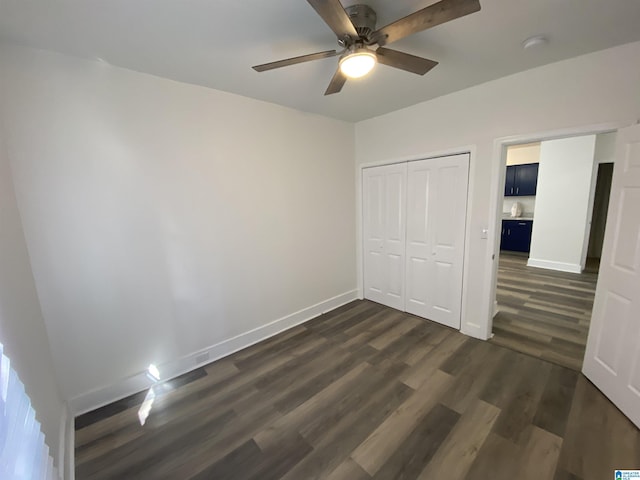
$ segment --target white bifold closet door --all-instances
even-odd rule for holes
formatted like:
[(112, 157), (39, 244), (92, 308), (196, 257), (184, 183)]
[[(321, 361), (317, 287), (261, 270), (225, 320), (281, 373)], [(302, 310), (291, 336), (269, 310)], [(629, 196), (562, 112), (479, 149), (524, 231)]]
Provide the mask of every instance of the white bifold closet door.
[(404, 310), (405, 226), (405, 214), (407, 163), (365, 169), (363, 173), (363, 194), (364, 226), (363, 231), (365, 264), (364, 287), (366, 298), (400, 310)]
[(469, 155), (462, 154), (386, 166), (368, 168), (363, 170), (364, 250), (364, 296), (369, 299), (459, 329), (460, 323)]
[(406, 294), (405, 311), (454, 328), (460, 329), (464, 248), (469, 158), (468, 153), (419, 161), (409, 162), (408, 167), (406, 255)]

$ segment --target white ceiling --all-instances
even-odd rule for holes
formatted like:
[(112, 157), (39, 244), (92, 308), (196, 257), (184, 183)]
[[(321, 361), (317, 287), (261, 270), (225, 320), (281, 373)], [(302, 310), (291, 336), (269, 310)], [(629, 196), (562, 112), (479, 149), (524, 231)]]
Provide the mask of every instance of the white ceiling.
[[(357, 121), (382, 114), (477, 84), (548, 63), (621, 44), (640, 40), (640, 0), (481, 0), (481, 11), (393, 43), (390, 47), (438, 61), (439, 65), (423, 77), (380, 65), (367, 78), (348, 82), (340, 94), (324, 97), (323, 93), (336, 68), (338, 58), (330, 58), (261, 73), (251, 70), (253, 65), (299, 55), (338, 48), (334, 36), (306, 0), (0, 0), (0, 40), (95, 59), (99, 58), (111, 64), (184, 82), (201, 85), (348, 121)], [(344, 5), (366, 2), (378, 12), (378, 27), (431, 4), (434, 0), (344, 0)], [(535, 33), (548, 36), (550, 43), (541, 49), (522, 50), (521, 41)]]

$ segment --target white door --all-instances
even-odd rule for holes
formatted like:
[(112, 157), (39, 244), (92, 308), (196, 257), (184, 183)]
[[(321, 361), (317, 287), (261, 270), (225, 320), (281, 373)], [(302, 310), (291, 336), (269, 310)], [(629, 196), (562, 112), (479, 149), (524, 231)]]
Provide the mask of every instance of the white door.
[(465, 229), (469, 160), (468, 153), (412, 162), (408, 164), (407, 236), (406, 257), (406, 311), (456, 329), (460, 328)]
[(583, 373), (624, 413), (640, 428), (640, 125), (619, 131), (607, 224), (592, 317), (583, 367)]
[(407, 167), (406, 163), (363, 169), (363, 200), (364, 276), (364, 297), (399, 310), (404, 310), (405, 205), (406, 197), (405, 187)]

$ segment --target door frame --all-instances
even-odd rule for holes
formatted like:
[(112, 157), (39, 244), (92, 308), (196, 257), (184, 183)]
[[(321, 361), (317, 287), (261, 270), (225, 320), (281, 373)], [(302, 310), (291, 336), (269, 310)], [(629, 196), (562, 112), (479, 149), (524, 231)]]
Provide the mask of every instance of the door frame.
[(489, 285), (487, 291), (489, 310), (486, 316), (486, 323), (481, 330), (485, 334), (484, 339), (488, 339), (492, 337), (493, 318), (497, 312), (496, 292), (497, 284), (498, 261), (500, 249), (500, 236), (502, 216), (502, 206), (504, 194), (504, 185), (506, 170), (506, 162), (507, 146), (530, 143), (581, 136), (616, 132), (627, 125), (620, 122), (607, 123), (581, 126), (555, 130), (537, 132), (496, 138), (493, 146), (489, 224), (487, 269), (485, 271), (485, 285)]
[(422, 160), (426, 160), (453, 155), (469, 154), (469, 178), (467, 186), (467, 192), (463, 257), (462, 295), (461, 302), (461, 332), (464, 328), (466, 315), (466, 305), (468, 278), (467, 258), (469, 254), (471, 230), (470, 226), (471, 214), (471, 205), (470, 201), (473, 196), (474, 185), (472, 179), (476, 169), (476, 145), (469, 145), (402, 157), (379, 161), (360, 164), (355, 166), (356, 172), (356, 249), (357, 294), (360, 300), (364, 299), (364, 251), (363, 246), (364, 212), (362, 203), (363, 185), (363, 170), (367, 168)]

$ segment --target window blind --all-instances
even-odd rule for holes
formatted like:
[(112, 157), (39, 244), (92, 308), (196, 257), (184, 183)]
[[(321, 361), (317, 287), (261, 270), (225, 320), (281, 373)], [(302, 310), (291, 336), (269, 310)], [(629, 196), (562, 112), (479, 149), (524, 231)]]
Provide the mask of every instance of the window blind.
[(25, 392), (24, 386), (11, 366), (9, 358), (5, 355), (2, 344), (0, 344), (0, 478), (8, 480), (58, 480), (59, 476), (49, 452), (40, 424), (35, 417), (35, 412), (28, 397)]

